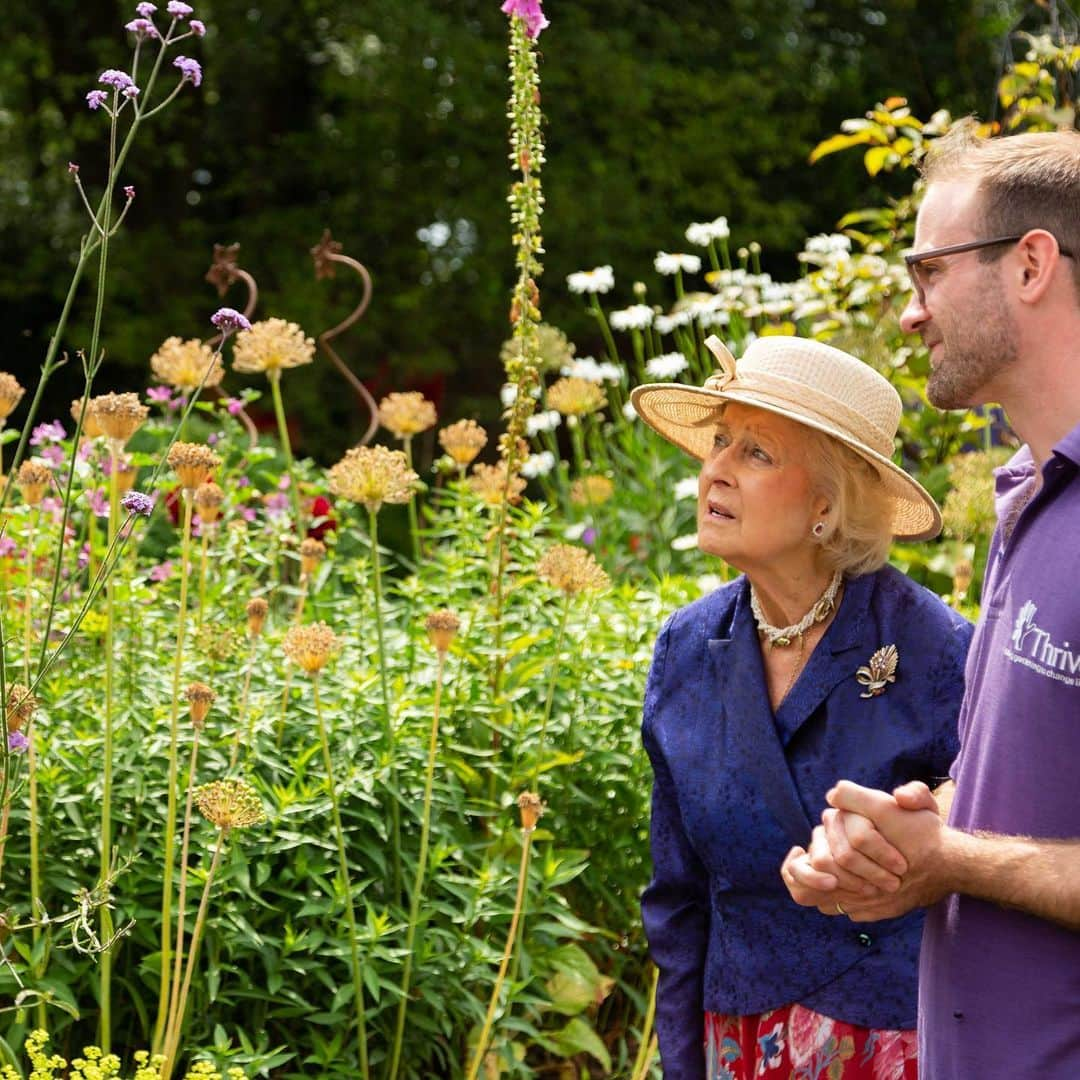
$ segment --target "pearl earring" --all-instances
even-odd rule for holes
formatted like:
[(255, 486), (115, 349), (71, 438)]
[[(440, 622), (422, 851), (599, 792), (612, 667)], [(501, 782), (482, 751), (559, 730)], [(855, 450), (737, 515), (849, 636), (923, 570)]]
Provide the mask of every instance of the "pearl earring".
[(825, 531), (825, 523), (822, 521), (818, 521), (812, 528), (812, 533), (814, 537), (821, 538)]

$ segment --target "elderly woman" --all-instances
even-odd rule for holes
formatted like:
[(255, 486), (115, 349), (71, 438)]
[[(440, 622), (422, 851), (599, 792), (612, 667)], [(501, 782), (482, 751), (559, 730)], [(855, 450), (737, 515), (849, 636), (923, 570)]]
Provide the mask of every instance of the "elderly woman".
[(654, 875), (641, 903), (651, 953), (660, 970), (656, 1022), (665, 1074), (670, 1080), (913, 1078), (917, 1075), (915, 1025), (920, 914), (860, 926), (793, 903), (778, 872), (786, 853), (809, 835), (837, 775), (880, 789), (945, 776), (957, 748), (956, 725), (971, 627), (929, 592), (885, 564), (891, 538), (925, 539), (938, 533), (941, 518), (930, 496), (890, 460), (902, 403), (888, 381), (854, 357), (816, 341), (786, 337), (756, 339), (738, 364), (716, 337), (707, 341), (721, 368), (702, 388), (665, 384), (640, 386), (631, 395), (637, 411), (658, 433), (702, 461), (698, 493), (698, 545), (744, 575), (671, 616), (659, 635), (646, 693), (642, 734), (654, 771), (651, 835)]

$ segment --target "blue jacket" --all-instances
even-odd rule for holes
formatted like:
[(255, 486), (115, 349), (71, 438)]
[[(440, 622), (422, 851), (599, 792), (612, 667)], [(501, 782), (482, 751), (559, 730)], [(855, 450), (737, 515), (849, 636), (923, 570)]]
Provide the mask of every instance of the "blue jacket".
[[(774, 717), (745, 577), (674, 613), (659, 634), (646, 692), (642, 735), (655, 772), (651, 832), (654, 876), (641, 901), (651, 955), (661, 971), (656, 1022), (665, 1074), (669, 1080), (704, 1079), (703, 1011), (749, 1015), (797, 1002), (836, 1019), (875, 1028), (911, 1028), (915, 1025), (917, 965), (922, 913), (861, 925), (794, 904), (778, 871), (791, 845), (805, 845), (833, 783), (843, 777), (885, 791), (909, 780), (940, 781), (957, 752), (956, 718), (963, 693), (965, 656), (973, 628), (935, 596), (891, 567), (846, 582), (840, 609)], [(867, 698), (855, 675), (875, 650), (890, 643), (898, 647), (897, 679), (879, 696)]]

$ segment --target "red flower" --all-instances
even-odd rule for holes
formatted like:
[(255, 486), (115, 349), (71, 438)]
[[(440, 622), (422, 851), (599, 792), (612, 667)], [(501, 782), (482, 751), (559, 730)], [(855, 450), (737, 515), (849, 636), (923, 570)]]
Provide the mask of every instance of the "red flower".
[(337, 520), (331, 515), (332, 505), (325, 496), (319, 495), (312, 500), (309, 511), (314, 523), (307, 529), (307, 536), (321, 541), (325, 533), (329, 531), (335, 531), (337, 527)]

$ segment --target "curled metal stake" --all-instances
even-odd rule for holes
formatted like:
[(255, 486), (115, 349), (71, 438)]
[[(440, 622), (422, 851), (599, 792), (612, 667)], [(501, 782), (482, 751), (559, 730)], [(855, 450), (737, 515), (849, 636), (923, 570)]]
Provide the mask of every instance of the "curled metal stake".
[[(215, 243), (211, 265), (204, 278), (217, 289), (219, 298), (223, 299), (229, 288), (238, 280), (247, 286), (248, 295), (243, 314), (249, 320), (257, 305), (258, 295), (257, 283), (251, 274), (239, 267), (237, 260), (240, 244), (223, 245)], [(258, 443), (258, 429), (242, 405), (236, 414), (246, 429), (249, 439), (249, 449), (255, 449)], [(206, 344), (215, 347), (222, 342), (224, 335), (219, 333), (207, 340)], [(219, 385), (210, 389), (218, 399), (227, 396)]]
[(331, 339), (339, 335), (356, 323), (364, 314), (370, 302), (372, 293), (372, 282), (369, 272), (359, 261), (341, 253), (343, 245), (332, 239), (330, 230), (326, 228), (318, 244), (310, 248), (317, 281), (336, 277), (336, 262), (352, 268), (361, 278), (363, 289), (361, 301), (343, 321), (318, 336), (317, 343), (360, 396), (370, 413), (369, 425), (358, 445), (368, 445), (378, 428), (378, 408), (374, 398), (365, 385), (353, 372), (330, 344)]

